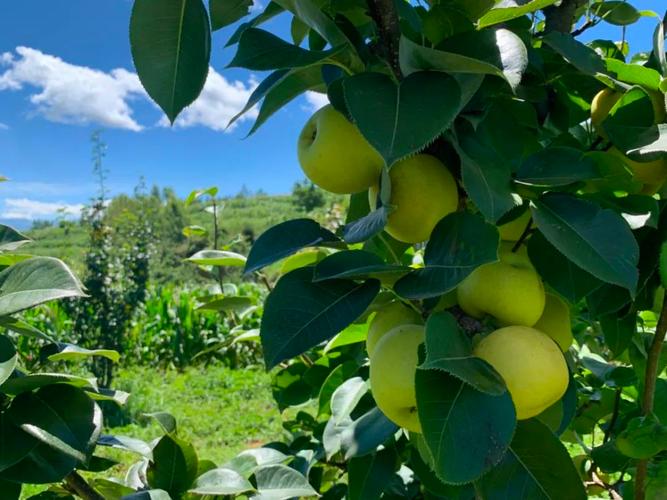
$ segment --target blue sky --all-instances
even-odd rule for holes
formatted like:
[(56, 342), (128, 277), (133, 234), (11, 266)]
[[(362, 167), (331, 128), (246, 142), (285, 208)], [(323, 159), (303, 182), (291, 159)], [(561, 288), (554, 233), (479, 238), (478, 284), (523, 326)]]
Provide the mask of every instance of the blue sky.
[[(90, 134), (101, 127), (109, 150), (105, 165), (110, 170), (109, 185), (113, 193), (130, 192), (143, 175), (148, 185), (172, 186), (181, 196), (198, 187), (218, 185), (224, 194), (235, 194), (244, 185), (252, 190), (262, 189), (270, 193), (286, 193), (302, 175), (296, 160), (296, 138), (303, 124), (317, 104), (317, 99), (300, 98), (285, 108), (250, 138), (243, 139), (252, 122), (249, 118), (230, 131), (223, 130), (228, 119), (243, 105), (253, 86), (263, 75), (244, 71), (223, 69), (233, 55), (233, 50), (222, 48), (233, 27), (214, 34), (212, 72), (202, 97), (172, 128), (164, 126), (163, 114), (143, 95), (132, 66), (128, 38), (128, 23), (132, 2), (128, 0), (23, 0), (5, 3), (0, 21), (0, 173), (13, 181), (0, 185), (0, 218), (46, 218), (59, 206), (85, 204), (95, 191), (90, 165)], [(655, 21), (646, 18), (629, 30), (628, 37), (635, 51), (648, 49)], [(620, 28), (606, 25), (585, 36), (620, 39)], [(267, 25), (287, 38), (288, 24), (284, 16)], [(657, 9), (662, 0), (644, 0), (632, 2), (640, 8)]]

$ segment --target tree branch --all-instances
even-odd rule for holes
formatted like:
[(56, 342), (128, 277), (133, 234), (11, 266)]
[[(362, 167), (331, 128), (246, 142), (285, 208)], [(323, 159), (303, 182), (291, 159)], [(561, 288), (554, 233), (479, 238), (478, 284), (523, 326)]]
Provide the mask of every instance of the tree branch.
[(379, 40), (377, 47), (379, 55), (386, 59), (388, 63), (395, 75), (399, 80), (402, 78), (399, 61), (399, 50), (400, 34), (399, 17), (393, 0), (367, 0), (370, 16), (374, 21), (378, 28)]
[(551, 6), (544, 9), (543, 10), (545, 17), (545, 33), (554, 32), (570, 33), (575, 20), (575, 15), (578, 8), (586, 3), (587, 0), (563, 0), (559, 6)]
[[(648, 355), (642, 397), (641, 411), (643, 416), (649, 416), (653, 411), (656, 383), (658, 376), (658, 368), (660, 356), (667, 331), (667, 296), (664, 301), (652, 343), (649, 350)], [(635, 500), (645, 500), (646, 486), (649, 460), (640, 460), (637, 464), (635, 479)]]
[(75, 471), (73, 471), (65, 477), (64, 482), (68, 489), (80, 497), (85, 500), (104, 500), (104, 497), (97, 492), (94, 488), (90, 486), (82, 476)]

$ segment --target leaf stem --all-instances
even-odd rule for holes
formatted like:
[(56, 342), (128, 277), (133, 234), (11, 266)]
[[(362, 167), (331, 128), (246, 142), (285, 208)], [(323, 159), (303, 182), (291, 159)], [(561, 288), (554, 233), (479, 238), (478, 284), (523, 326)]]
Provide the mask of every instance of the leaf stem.
[[(667, 296), (664, 301), (657, 325), (652, 343), (649, 350), (648, 355), (642, 397), (641, 411), (643, 416), (649, 416), (653, 411), (656, 384), (658, 376), (659, 360), (666, 334), (667, 334)], [(648, 474), (648, 460), (640, 460), (637, 464), (635, 479), (635, 500), (645, 500), (647, 478)]]
[(529, 235), (531, 234), (532, 230), (531, 228), (532, 224), (532, 216), (529, 220), (520, 237), (511, 249), (512, 253), (515, 253), (521, 246)]
[(104, 497), (97, 492), (93, 487), (89, 485), (83, 477), (75, 471), (73, 471), (64, 478), (64, 482), (68, 489), (69, 489), (84, 500), (104, 500)]

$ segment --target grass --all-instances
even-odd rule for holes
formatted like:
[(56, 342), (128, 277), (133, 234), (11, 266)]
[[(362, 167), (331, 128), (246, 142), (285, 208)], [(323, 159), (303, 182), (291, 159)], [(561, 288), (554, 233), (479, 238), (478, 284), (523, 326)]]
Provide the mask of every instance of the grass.
[[(172, 370), (164, 371), (137, 367), (120, 370), (113, 387), (132, 393), (120, 416), (128, 422), (112, 428), (106, 427), (103, 433), (133, 437), (148, 441), (160, 437), (163, 433), (156, 422), (143, 416), (144, 413), (163, 411), (171, 413), (177, 420), (179, 438), (192, 442), (200, 459), (207, 459), (221, 465), (242, 450), (281, 438), (283, 434), (280, 414), (271, 396), (270, 377), (260, 368), (234, 370), (221, 366), (190, 368), (180, 373)], [(130, 465), (138, 460), (137, 455), (98, 446), (96, 454), (122, 462), (100, 477), (122, 478)], [(45, 487), (24, 487), (22, 498), (26, 498), (45, 489)]]

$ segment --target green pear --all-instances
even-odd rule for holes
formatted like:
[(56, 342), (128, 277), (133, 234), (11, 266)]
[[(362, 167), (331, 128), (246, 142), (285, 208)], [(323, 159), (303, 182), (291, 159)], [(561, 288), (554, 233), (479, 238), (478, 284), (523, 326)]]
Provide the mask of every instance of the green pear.
[(522, 326), (510, 326), (496, 330), (481, 340), (473, 349), (473, 354), (486, 361), (503, 377), (514, 404), (518, 420), (530, 418), (539, 414), (559, 400), (565, 392), (569, 383), (569, 373), (565, 359), (558, 347), (547, 335), (533, 328)]
[(384, 163), (382, 157), (366, 140), (355, 125), (331, 105), (327, 105), (319, 110), (308, 120), (298, 139), (298, 159), (305, 174), (313, 183), (330, 192), (341, 194), (348, 194), (363, 191), (377, 183)]
[(571, 327), (570, 308), (559, 296), (547, 292), (544, 310), (542, 316), (534, 326), (534, 328), (545, 333), (555, 341), (560, 347), (563, 352), (567, 351), (573, 340), (573, 336)]
[(498, 228), (501, 240), (506, 241), (513, 241), (515, 242), (519, 240), (523, 234), (531, 218), (531, 211), (527, 208), (519, 217), (502, 225), (498, 226)]
[(404, 324), (414, 324), (419, 325), (423, 324), (421, 316), (413, 309), (405, 305), (400, 301), (394, 301), (385, 306), (376, 313), (369, 326), (366, 342), (366, 347), (369, 357), (372, 356), (375, 347), (382, 337), (395, 327)]
[(512, 252), (512, 243), (501, 243), (499, 255), (501, 261), (483, 265), (474, 270), (457, 288), (458, 301), (461, 308), (472, 317), (480, 318), (487, 314), (494, 316), (502, 324), (532, 326), (541, 318), (545, 304), (545, 293), (542, 281), (529, 260), (524, 246), (520, 247), (516, 252)]
[(370, 358), (370, 385), (373, 396), (380, 410), (394, 423), (413, 432), (421, 433), (421, 427), (418, 417), (416, 405), (415, 376), (418, 363), (418, 348), (425, 338), (425, 327), (418, 325), (399, 325), (384, 335), (377, 344)]

